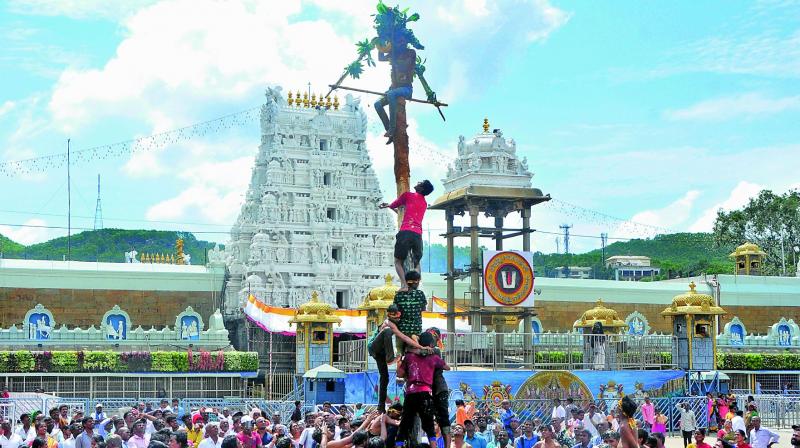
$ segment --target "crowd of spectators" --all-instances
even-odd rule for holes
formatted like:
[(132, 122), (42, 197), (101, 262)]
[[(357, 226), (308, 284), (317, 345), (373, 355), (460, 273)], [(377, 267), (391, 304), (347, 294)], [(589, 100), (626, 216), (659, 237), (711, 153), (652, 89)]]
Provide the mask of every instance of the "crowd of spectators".
[[(403, 444), (397, 438), (403, 414), (403, 404), (395, 403), (384, 412), (370, 411), (363, 405), (335, 407), (327, 402), (316, 412), (304, 412), (299, 401), (286, 422), (280, 413), (268, 413), (255, 407), (247, 413), (209, 407), (185, 409), (178, 400), (162, 400), (157, 406), (143, 403), (114, 412), (106, 412), (100, 403), (89, 416), (63, 405), (46, 411), (22, 414), (16, 422), (4, 420), (0, 426), (0, 448), (280, 448), (385, 448)], [(438, 421), (434, 421), (435, 437), (430, 439), (417, 427), (416, 433), (422, 435), (404, 444), (430, 448), (633, 448), (620, 434), (630, 422), (618, 409), (607, 415), (592, 402), (583, 405), (555, 399), (547, 423), (524, 412), (522, 416), (514, 411), (512, 401), (503, 401), (498, 409), (478, 409), (474, 403), (458, 402), (448, 435), (442, 433)], [(710, 437), (715, 436), (714, 448), (769, 448), (781, 440), (776, 432), (762, 426), (758, 415), (752, 416), (745, 424), (743, 416), (737, 414), (712, 433), (698, 426), (696, 416), (687, 403), (679, 403), (680, 426), (686, 448), (711, 448)], [(635, 427), (636, 446), (640, 448), (664, 448), (666, 431), (662, 415), (647, 397), (639, 407), (641, 417)], [(800, 426), (795, 426), (791, 444), (800, 447)]]

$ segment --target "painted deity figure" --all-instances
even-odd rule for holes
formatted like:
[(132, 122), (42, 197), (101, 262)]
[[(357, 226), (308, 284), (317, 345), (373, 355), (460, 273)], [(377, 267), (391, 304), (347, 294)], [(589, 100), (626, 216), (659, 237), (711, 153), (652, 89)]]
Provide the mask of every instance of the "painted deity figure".
[(41, 316), (38, 320), (37, 324), (34, 328), (34, 335), (33, 339), (49, 339), (51, 329), (52, 329), (48, 322), (47, 318), (45, 316)]

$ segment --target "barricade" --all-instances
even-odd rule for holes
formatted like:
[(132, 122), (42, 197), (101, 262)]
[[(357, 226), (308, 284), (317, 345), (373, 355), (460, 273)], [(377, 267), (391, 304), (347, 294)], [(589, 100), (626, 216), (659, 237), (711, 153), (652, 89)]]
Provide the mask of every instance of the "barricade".
[[(106, 414), (121, 414), (141, 402), (157, 406), (161, 399), (153, 398), (132, 399), (126, 398), (108, 398), (101, 400), (86, 400), (78, 398), (62, 398), (45, 395), (0, 399), (0, 416), (16, 422), (21, 414), (41, 410), (45, 412), (66, 403), (72, 412), (79, 409), (88, 416), (92, 415), (96, 403), (103, 403)], [(179, 402), (185, 413), (201, 407), (228, 408), (232, 414), (239, 411), (249, 413), (254, 407), (263, 410), (269, 419), (276, 413), (280, 414), (283, 422), (288, 422), (294, 410), (294, 402), (290, 400), (267, 400), (247, 398), (231, 398), (217, 399), (187, 398)], [(800, 421), (800, 402), (795, 395), (762, 394), (753, 396), (763, 425), (770, 428), (779, 429), (789, 428)], [(699, 428), (708, 428), (709, 422), (707, 399), (702, 396), (686, 397), (651, 397), (654, 407), (667, 417), (666, 429), (670, 435), (680, 434), (680, 412), (676, 406), (681, 403), (687, 403), (694, 414)], [(511, 409), (522, 421), (538, 419), (547, 424), (551, 422), (553, 403), (551, 399), (510, 399)], [(584, 409), (590, 402), (594, 402), (599, 410), (606, 414), (617, 405), (618, 397), (592, 399), (576, 399), (575, 404)], [(500, 410), (500, 403), (492, 400), (478, 400), (475, 404), (479, 411), (498, 418)], [(302, 405), (302, 413), (321, 411), (322, 405)], [(455, 398), (463, 398), (463, 394), (452, 393), (450, 403), (451, 415), (455, 414)], [(740, 409), (744, 409), (747, 396), (740, 394), (737, 398)], [(365, 414), (373, 411), (378, 407), (374, 404), (364, 403)], [(349, 415), (355, 415), (355, 404), (345, 403)], [(341, 404), (332, 404), (333, 412), (338, 414)], [(636, 418), (641, 421), (641, 412), (637, 411)]]

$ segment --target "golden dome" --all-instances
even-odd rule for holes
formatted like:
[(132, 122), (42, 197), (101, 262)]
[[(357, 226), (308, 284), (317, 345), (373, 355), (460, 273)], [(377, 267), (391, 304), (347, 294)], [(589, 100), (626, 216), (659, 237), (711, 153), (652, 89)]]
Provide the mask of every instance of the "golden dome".
[(716, 305), (711, 295), (699, 293), (695, 290), (696, 286), (694, 282), (689, 283), (690, 290), (685, 293), (677, 295), (673, 298), (672, 304), (660, 313), (664, 316), (701, 314), (710, 315), (721, 315), (725, 314), (725, 310)]
[(730, 254), (729, 257), (734, 258), (740, 256), (751, 255), (755, 255), (766, 256), (766, 253), (761, 250), (759, 246), (753, 243), (744, 243), (736, 248), (735, 251)]
[(312, 296), (310, 301), (300, 305), (294, 316), (289, 322), (290, 323), (310, 322), (323, 323), (341, 323), (341, 318), (335, 315), (333, 308), (329, 303), (321, 302), (319, 300), (317, 291), (313, 291)]
[(358, 309), (362, 310), (381, 309), (387, 309), (394, 301), (395, 296), (399, 287), (393, 284), (393, 278), (391, 274), (387, 274), (385, 277), (385, 284), (371, 289)]
[(619, 318), (618, 312), (603, 305), (602, 299), (598, 299), (595, 307), (584, 312), (580, 319), (576, 320), (573, 326), (575, 328), (591, 328), (596, 322), (600, 322), (604, 328), (621, 328), (627, 326), (625, 322)]

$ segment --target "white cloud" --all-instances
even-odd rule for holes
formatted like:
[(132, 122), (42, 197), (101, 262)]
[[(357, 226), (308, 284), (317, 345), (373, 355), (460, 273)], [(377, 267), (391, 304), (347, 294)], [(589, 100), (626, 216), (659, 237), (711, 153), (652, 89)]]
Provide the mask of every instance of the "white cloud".
[(773, 28), (754, 34), (741, 35), (734, 33), (728, 35), (704, 39), (694, 43), (687, 44), (680, 53), (680, 57), (690, 56), (689, 64), (679, 62), (671, 71), (696, 71), (729, 74), (742, 74), (788, 78), (800, 76), (800, 31), (795, 31), (787, 36)]
[(44, 220), (36, 218), (24, 221), (24, 226), (21, 227), (0, 225), (0, 233), (13, 241), (24, 245), (28, 245), (46, 241), (51, 238), (50, 229), (44, 228), (48, 224)]
[(190, 167), (180, 172), (179, 179), (186, 181), (188, 187), (175, 196), (160, 202), (150, 207), (145, 214), (146, 219), (153, 221), (167, 221), (199, 219), (214, 224), (232, 224), (236, 220), (243, 197), (249, 184), (250, 174), (255, 159), (251, 156), (224, 162), (207, 162)]
[(758, 184), (745, 181), (740, 181), (733, 189), (727, 199), (705, 210), (699, 219), (689, 227), (689, 231), (694, 232), (708, 232), (712, 231), (718, 210), (730, 211), (744, 207), (748, 203), (750, 198), (757, 196), (764, 187)]
[(14, 109), (16, 105), (15, 101), (8, 100), (0, 104), (0, 117), (8, 113)]
[(122, 168), (123, 172), (131, 178), (149, 178), (161, 176), (169, 172), (159, 157), (159, 153), (164, 149), (156, 149), (144, 152), (134, 152), (125, 163)]
[(666, 119), (675, 120), (692, 120), (719, 121), (737, 118), (752, 118), (780, 113), (781, 112), (800, 109), (800, 96), (794, 96), (779, 98), (769, 98), (757, 93), (747, 93), (738, 95), (703, 101), (683, 109), (673, 110), (665, 112)]
[(99, 69), (69, 69), (62, 74), (55, 88), (50, 105), (55, 120), (62, 128), (73, 129), (106, 116), (147, 117), (152, 122), (158, 121), (153, 111), (182, 123), (189, 117), (194, 118), (192, 105), (200, 105), (214, 99), (255, 102), (265, 85), (275, 83), (294, 88), (305, 85), (309, 81), (319, 90), (336, 78), (344, 64), (353, 57), (353, 42), (336, 34), (329, 23), (322, 21), (290, 22), (289, 18), (300, 11), (299, 2), (225, 2), (175, 0), (159, 3), (140, 10), (124, 22), (127, 37), (119, 44), (115, 56)]
[[(468, 31), (475, 32), (475, 37), (488, 38), (487, 33), (493, 35), (501, 35), (508, 40), (515, 40), (510, 34), (520, 33), (527, 41), (531, 42), (544, 40), (553, 32), (565, 24), (572, 15), (553, 6), (546, 0), (537, 0), (517, 2), (488, 2), (484, 0), (461, 0), (444, 4), (437, 7), (436, 12), (437, 18), (448, 25), (447, 32), (464, 33)], [(513, 14), (509, 14), (508, 10), (513, 10)], [(523, 22), (528, 26), (521, 26)], [(510, 45), (510, 41), (505, 44)]]
[(672, 228), (685, 222), (691, 214), (692, 208), (696, 200), (699, 196), (700, 192), (696, 190), (690, 190), (682, 197), (662, 208), (642, 211), (633, 215), (630, 221), (636, 223), (664, 228)]

